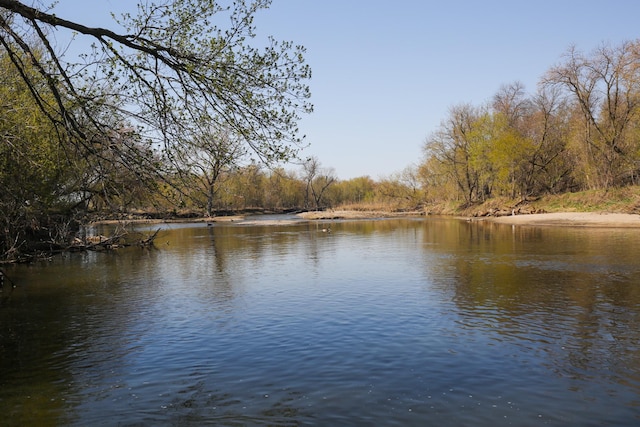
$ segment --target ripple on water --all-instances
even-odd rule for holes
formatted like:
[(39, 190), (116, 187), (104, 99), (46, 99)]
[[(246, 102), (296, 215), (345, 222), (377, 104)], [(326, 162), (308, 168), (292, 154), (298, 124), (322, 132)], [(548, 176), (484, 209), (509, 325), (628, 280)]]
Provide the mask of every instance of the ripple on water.
[[(4, 364), (0, 406), (17, 413), (9, 393), (61, 396), (58, 403), (46, 403), (48, 414), (65, 413), (64, 425), (479, 425), (629, 425), (635, 421), (640, 386), (638, 366), (638, 293), (634, 290), (637, 266), (588, 257), (578, 263), (600, 263), (592, 269), (573, 269), (574, 257), (555, 264), (543, 253), (508, 249), (518, 244), (489, 235), (480, 242), (459, 222), (381, 222), (333, 223), (331, 236), (316, 232), (303, 223), (292, 229), (239, 227), (180, 227), (166, 234), (173, 244), (158, 250), (108, 258), (108, 269), (85, 262), (78, 283), (31, 289), (32, 312), (2, 303), (24, 327), (13, 348), (27, 348), (38, 355), (20, 359), (24, 369)], [(575, 236), (576, 248), (562, 247), (572, 257), (590, 243)], [(7, 311), (0, 311), (2, 325), (8, 325)], [(0, 345), (10, 345), (6, 335), (0, 335)], [(621, 271), (613, 280), (606, 272)], [(539, 245), (552, 248), (554, 240)]]

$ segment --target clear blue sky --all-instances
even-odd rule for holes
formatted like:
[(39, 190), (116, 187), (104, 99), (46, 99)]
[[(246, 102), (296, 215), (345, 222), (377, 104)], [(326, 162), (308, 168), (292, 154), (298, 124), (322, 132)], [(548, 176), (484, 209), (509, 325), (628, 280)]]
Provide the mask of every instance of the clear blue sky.
[[(479, 105), (489, 100), (501, 85), (521, 81), (530, 93), (535, 91), (537, 82), (546, 70), (561, 60), (561, 55), (573, 44), (587, 53), (605, 41), (614, 45), (640, 37), (640, 1), (634, 0), (483, 0), (385, 0), (273, 0), (272, 8), (258, 14), (255, 24), (260, 35), (274, 35), (277, 39), (294, 41), (307, 47), (307, 60), (314, 73), (310, 82), (315, 113), (302, 119), (301, 128), (310, 145), (303, 154), (317, 156), (323, 166), (334, 168), (340, 180), (367, 175), (375, 179), (386, 177), (420, 161), (424, 141), (447, 116), (450, 107), (463, 103)], [(62, 17), (81, 20), (90, 25), (111, 26), (109, 12), (120, 13), (135, 4), (135, 0), (60, 0), (55, 12)]]

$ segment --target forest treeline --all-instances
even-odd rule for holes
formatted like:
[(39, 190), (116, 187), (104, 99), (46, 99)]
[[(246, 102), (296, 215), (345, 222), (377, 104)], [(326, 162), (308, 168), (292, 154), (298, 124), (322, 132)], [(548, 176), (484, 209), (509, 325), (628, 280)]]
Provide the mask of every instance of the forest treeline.
[[(69, 239), (90, 215), (121, 216), (136, 214), (160, 216), (183, 215), (213, 216), (222, 213), (256, 209), (283, 211), (345, 207), (397, 210), (421, 209), (447, 201), (467, 207), (497, 197), (523, 200), (540, 195), (637, 185), (640, 172), (640, 42), (633, 41), (614, 46), (604, 45), (585, 55), (574, 47), (542, 77), (535, 93), (529, 94), (519, 82), (504, 85), (485, 105), (464, 104), (452, 107), (439, 128), (423, 141), (424, 157), (391, 177), (373, 179), (367, 176), (340, 181), (331, 167), (323, 167), (319, 158), (304, 158), (296, 133), (297, 111), (310, 112), (312, 107), (302, 101), (310, 94), (302, 81), (310, 77), (297, 46), (283, 44), (281, 56), (293, 52), (299, 62), (283, 61), (273, 49), (260, 58), (254, 50), (243, 57), (252, 87), (233, 79), (240, 71), (217, 64), (215, 70), (229, 74), (211, 76), (211, 87), (201, 86), (212, 66), (195, 78), (194, 68), (204, 63), (174, 49), (141, 48), (137, 53), (177, 55), (168, 59), (157, 56), (178, 74), (168, 85), (194, 78), (192, 86), (183, 87), (185, 95), (194, 97), (196, 106), (186, 103), (181, 111), (171, 99), (172, 92), (148, 83), (154, 68), (124, 61), (113, 69), (101, 68), (98, 80), (80, 72), (72, 75), (56, 61), (46, 35), (34, 26), (40, 39), (20, 37), (5, 16), (0, 14), (0, 104), (0, 260), (13, 261)], [(131, 90), (132, 82), (138, 82), (152, 97), (127, 113), (123, 105), (142, 99), (142, 89)], [(19, 2), (9, 1), (30, 25), (47, 14), (32, 15)], [(106, 43), (103, 51), (113, 54), (108, 61), (115, 63), (125, 57)], [(205, 96), (218, 96), (221, 101), (201, 100), (198, 90), (211, 90)], [(121, 87), (116, 84), (118, 70), (130, 75)], [(272, 90), (276, 81), (289, 81), (279, 89), (260, 97), (261, 91)], [(241, 53), (237, 44), (231, 56)], [(245, 20), (254, 11), (245, 10)], [(247, 22), (238, 19), (241, 30)]]
[(640, 41), (629, 41), (616, 46), (604, 44), (587, 54), (572, 46), (558, 64), (550, 68), (541, 78), (535, 93), (527, 94), (521, 83), (505, 84), (486, 105), (459, 105), (452, 108), (438, 130), (427, 139), (424, 146), (425, 159), (420, 168), (420, 175), (429, 200), (456, 197), (468, 205), (499, 196), (524, 199), (535, 196), (594, 189), (606, 190), (610, 188), (637, 184), (640, 172)]
[[(524, 85), (517, 81), (502, 86), (492, 98), (482, 105), (463, 104), (452, 107), (438, 129), (427, 137), (423, 145), (424, 158), (393, 176), (374, 180), (368, 176), (345, 180), (338, 179), (330, 168), (322, 168), (317, 158), (308, 159), (295, 171), (263, 169), (254, 164), (225, 173), (219, 183), (213, 200), (217, 211), (259, 207), (270, 209), (319, 209), (346, 205), (387, 209), (417, 209), (444, 202), (459, 202), (463, 208), (498, 197), (521, 201), (545, 195), (637, 185), (640, 178), (640, 41), (628, 41), (615, 46), (604, 44), (587, 54), (574, 47), (569, 48), (558, 64), (552, 67), (541, 77), (535, 92), (528, 93)], [(203, 189), (207, 181), (200, 179), (199, 186), (191, 187), (192, 209), (205, 206)]]

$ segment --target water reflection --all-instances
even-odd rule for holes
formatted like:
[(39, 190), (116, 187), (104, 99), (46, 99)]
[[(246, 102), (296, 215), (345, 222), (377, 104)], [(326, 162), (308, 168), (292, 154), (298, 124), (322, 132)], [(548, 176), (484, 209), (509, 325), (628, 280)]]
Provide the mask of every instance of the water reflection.
[(640, 312), (640, 269), (633, 258), (640, 248), (640, 237), (634, 230), (596, 230), (517, 227), (434, 218), (331, 223), (332, 233), (322, 233), (323, 223), (293, 222), (287, 225), (170, 225), (157, 236), (155, 249), (130, 248), (110, 253), (73, 254), (42, 265), (12, 267), (10, 274), (21, 285), (12, 292), (0, 292), (0, 408), (17, 425), (158, 425), (445, 425), (634, 424), (637, 420), (640, 386), (638, 317)]
[(613, 387), (606, 391), (612, 397), (625, 400), (630, 408), (638, 404), (640, 357), (638, 350), (639, 335), (633, 325), (640, 321), (638, 309), (640, 273), (633, 256), (639, 248), (637, 231), (624, 230), (590, 230), (538, 228), (518, 228), (486, 224), (469, 224), (460, 222), (447, 224), (462, 242), (469, 235), (467, 248), (451, 244), (451, 240), (434, 235), (429, 241), (447, 247), (441, 264), (433, 275), (436, 284), (443, 292), (449, 292), (457, 307), (456, 331), (468, 333), (471, 341), (484, 341), (488, 345), (510, 343), (521, 348), (522, 357), (532, 358), (554, 374), (568, 380), (570, 391), (598, 394), (590, 382), (604, 376), (609, 383), (631, 388), (621, 390)]

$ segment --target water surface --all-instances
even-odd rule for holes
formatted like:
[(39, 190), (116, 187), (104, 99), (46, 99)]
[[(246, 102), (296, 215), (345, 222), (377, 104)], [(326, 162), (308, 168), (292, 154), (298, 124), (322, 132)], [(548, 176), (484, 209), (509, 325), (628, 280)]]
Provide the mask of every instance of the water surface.
[(152, 249), (128, 248), (106, 253), (68, 254), (53, 261), (6, 269), (19, 287), (0, 291), (0, 411), (10, 425), (242, 425), (441, 426), (638, 425), (640, 421), (640, 263), (640, 230), (517, 227), (431, 218), (342, 222), (293, 222), (281, 225), (203, 224), (164, 225)]

